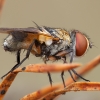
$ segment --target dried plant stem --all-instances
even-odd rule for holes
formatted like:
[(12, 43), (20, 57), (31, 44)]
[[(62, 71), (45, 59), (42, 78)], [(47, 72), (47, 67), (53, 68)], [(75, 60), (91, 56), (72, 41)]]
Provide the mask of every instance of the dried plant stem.
[[(83, 91), (96, 90), (100, 90), (100, 83), (94, 82), (80, 82), (72, 83), (73, 81), (70, 77), (67, 81), (66, 79), (66, 89), (65, 87), (64, 89), (62, 84), (58, 84), (51, 86), (53, 87), (49, 86), (48, 86), (37, 91), (29, 94), (23, 97), (21, 100), (45, 100), (43, 99), (47, 100), (50, 100), (54, 98), (63, 93), (70, 91), (81, 91), (85, 90)], [(50, 72), (59, 72), (75, 68), (81, 65), (78, 63), (74, 63), (72, 64), (31, 64), (25, 67), (16, 69), (16, 70), (5, 77), (5, 78), (0, 85), (0, 100), (2, 100), (7, 91), (12, 83), (14, 79), (18, 73), (19, 72), (31, 72), (44, 73), (49, 71)], [(88, 72), (97, 66), (100, 62), (100, 56), (99, 56), (87, 64), (79, 71), (77, 72), (81, 75), (84, 74)], [(77, 78), (74, 74), (74, 78), (77, 79)]]
[(67, 70), (69, 70), (80, 66), (82, 65), (78, 63), (75, 63), (71, 64), (31, 64), (25, 67), (16, 69), (14, 72), (32, 72), (41, 73), (54, 72), (60, 72), (64, 70), (64, 71)]
[(19, 72), (13, 72), (11, 73), (7, 76), (6, 77), (2, 82), (1, 84), (0, 82), (0, 100), (2, 100), (4, 97), (7, 91), (11, 85), (15, 78), (18, 73)]
[(46, 95), (49, 93), (50, 93), (59, 88), (58, 84), (57, 86), (51, 86), (53, 87), (50, 86), (43, 88), (37, 91), (27, 95), (20, 99), (21, 100), (29, 100), (27, 99), (32, 100), (37, 100)]
[[(1, 90), (0, 96), (0, 100), (2, 100), (2, 99), (6, 93), (8, 89), (12, 83), (14, 79), (19, 72), (35, 72), (40, 73), (41, 71), (41, 73), (50, 71), (53, 72), (59, 72), (59, 71), (72, 69), (76, 67), (80, 66), (80, 64), (58, 64), (60, 65), (54, 64), (48, 64), (50, 65), (44, 64), (31, 64), (25, 67), (16, 69), (15, 71), (7, 75), (0, 85), (0, 92)], [(44, 95), (46, 93), (50, 92), (51, 91), (58, 88), (59, 87), (54, 87), (54, 88), (53, 90), (53, 86), (52, 89), (50, 89), (51, 88), (50, 86), (49, 91), (48, 92), (48, 88), (47, 91), (44, 92), (43, 90), (42, 95)]]
[[(53, 91), (53, 92), (48, 94), (42, 98), (37, 100), (52, 100), (59, 95), (64, 94), (67, 92), (72, 91), (100, 91), (100, 82), (76, 82), (74, 83), (73, 83), (67, 86), (67, 87), (60, 90)], [(30, 100), (32, 100), (31, 98)], [(25, 100), (26, 100), (26, 99), (25, 98)]]

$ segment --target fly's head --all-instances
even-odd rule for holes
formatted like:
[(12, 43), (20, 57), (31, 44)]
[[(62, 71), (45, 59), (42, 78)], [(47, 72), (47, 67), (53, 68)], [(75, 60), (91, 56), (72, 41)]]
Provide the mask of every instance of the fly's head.
[[(71, 37), (73, 42), (74, 42), (74, 46), (75, 46), (75, 54), (76, 56), (81, 56), (84, 55), (85, 53), (88, 49), (89, 47), (92, 48), (92, 45), (90, 39), (88, 38), (88, 36), (80, 32), (80, 31), (77, 30), (74, 30), (71, 32), (72, 37)], [(76, 39), (74, 40), (74, 39)], [(74, 38), (75, 37), (75, 38)]]
[(28, 34), (23, 33), (25, 32), (21, 32), (17, 31), (19, 32), (14, 31), (10, 33), (4, 40), (3, 46), (5, 51), (13, 52), (18, 50), (22, 48), (23, 47), (21, 47), (24, 40), (27, 35)]

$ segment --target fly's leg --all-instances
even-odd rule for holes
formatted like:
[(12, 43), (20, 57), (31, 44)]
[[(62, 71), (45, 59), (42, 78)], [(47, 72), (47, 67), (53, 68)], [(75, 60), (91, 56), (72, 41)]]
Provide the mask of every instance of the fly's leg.
[(61, 72), (61, 77), (63, 82), (64, 88), (66, 87), (64, 79), (63, 75), (64, 77), (64, 71)]
[[(64, 71), (61, 72), (61, 76), (63, 83), (64, 87), (66, 87), (64, 79), (63, 75), (64, 77)], [(76, 81), (73, 76), (70, 70), (68, 70), (69, 73), (72, 79), (76, 82)], [(64, 61), (62, 62), (67, 63), (66, 60), (66, 58), (62, 60)]]
[[(66, 55), (72, 52), (71, 48), (69, 51), (62, 51), (56, 54), (55, 57), (57, 58), (61, 58), (65, 64), (66, 62), (67, 64), (66, 60)], [(63, 75), (64, 77), (64, 71), (61, 72), (61, 76), (63, 83), (64, 87), (66, 87), (64, 79)], [(70, 70), (67, 71), (70, 73), (70, 74), (73, 80), (74, 80), (74, 79)]]
[(50, 72), (47, 72), (49, 79), (50, 84), (52, 87), (52, 81), (53, 83)]
[(72, 70), (74, 74), (75, 74), (82, 79), (89, 82), (91, 81), (84, 78), (80, 75), (73, 69)]
[(35, 40), (33, 40), (33, 41), (29, 47), (26, 54), (26, 56), (20, 63), (20, 49), (17, 53), (17, 64), (7, 73), (0, 78), (2, 78), (9, 74), (9, 73), (13, 71), (21, 65), (29, 56), (33, 46), (35, 42)]
[[(80, 75), (73, 69), (70, 70), (68, 70), (69, 73), (74, 82), (76, 82), (76, 81), (73, 76), (72, 73), (73, 71), (73, 73), (82, 79), (86, 81), (90, 81), (84, 78)], [(68, 53), (72, 52), (71, 59), (70, 58), (70, 63), (72, 63), (74, 55), (74, 54), (73, 50), (69, 51)], [(64, 77), (64, 71), (62, 71), (61, 76), (64, 86), (65, 87), (66, 87), (64, 79), (63, 75)], [(64, 63), (68, 63), (66, 61), (66, 57), (62, 57), (64, 58), (62, 59)], [(71, 71), (72, 71), (72, 72), (71, 72)]]
[[(64, 77), (64, 71), (61, 72), (61, 77), (63, 82), (64, 88), (66, 87), (64, 79), (63, 75)], [(65, 57), (62, 59), (64, 63), (68, 63), (66, 61), (66, 57)]]
[(68, 70), (69, 73), (74, 82), (76, 82), (76, 81), (73, 76), (70, 70)]
[[(80, 78), (86, 81), (90, 81), (84, 78), (80, 75), (73, 69), (71, 69), (72, 72)], [(71, 55), (70, 63), (72, 63), (74, 55), (74, 52), (72, 52), (72, 57)], [(76, 82), (73, 76), (71, 75), (73, 74), (70, 74), (73, 80)], [(69, 69), (69, 71), (70, 71), (70, 70)]]
[[(47, 72), (49, 79), (50, 84), (52, 87), (52, 81), (53, 83), (50, 72)], [(46, 64), (47, 58), (45, 56), (44, 61), (45, 65)]]

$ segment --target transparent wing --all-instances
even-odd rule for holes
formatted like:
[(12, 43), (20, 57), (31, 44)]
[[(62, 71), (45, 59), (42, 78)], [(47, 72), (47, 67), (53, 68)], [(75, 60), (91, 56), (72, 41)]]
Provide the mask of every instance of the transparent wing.
[(9, 34), (10, 32), (17, 31), (21, 31), (31, 33), (40, 33), (40, 30), (36, 28), (32, 27), (28, 27), (30, 28), (0, 28), (0, 33), (4, 33)]

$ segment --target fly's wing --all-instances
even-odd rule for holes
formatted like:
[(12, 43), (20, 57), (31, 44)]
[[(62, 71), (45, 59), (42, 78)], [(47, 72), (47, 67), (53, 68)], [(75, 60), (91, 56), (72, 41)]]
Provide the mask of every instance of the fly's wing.
[[(17, 32), (23, 33), (23, 32), (31, 34), (36, 34), (37, 35), (38, 33), (39, 37), (39, 41), (45, 41), (46, 43), (50, 45), (52, 42), (50, 41), (54, 40), (57, 40), (58, 42), (59, 38), (55, 37), (50, 30), (54, 30), (55, 29), (50, 28), (52, 29), (49, 28), (49, 30), (46, 29), (48, 28), (42, 27), (37, 28), (39, 27), (36, 28), (32, 27), (27, 27), (29, 28), (0, 28), (0, 33), (11, 34), (9, 33), (13, 32), (17, 34)], [(55, 33), (55, 32), (54, 31), (54, 33)], [(49, 42), (50, 43), (48, 43), (48, 42)]]
[(8, 34), (14, 31), (20, 31), (18, 32), (22, 31), (20, 32), (24, 31), (22, 32), (35, 33), (40, 33), (40, 30), (36, 28), (32, 27), (28, 27), (30, 28), (0, 28), (0, 33), (4, 33)]
[[(46, 28), (41, 27), (39, 28), (30, 27), (26, 28), (0, 28), (0, 33), (10, 34), (12, 32), (24, 32), (34, 34), (40, 34), (48, 36), (51, 36), (52, 37), (51, 33), (48, 33), (50, 32), (45, 29)], [(40, 29), (41, 29), (41, 30), (40, 31)]]

